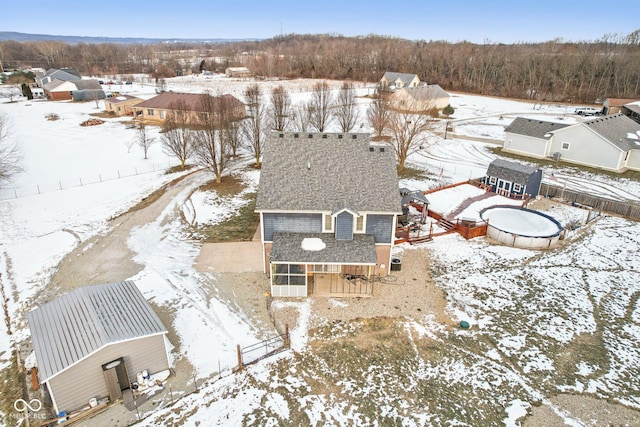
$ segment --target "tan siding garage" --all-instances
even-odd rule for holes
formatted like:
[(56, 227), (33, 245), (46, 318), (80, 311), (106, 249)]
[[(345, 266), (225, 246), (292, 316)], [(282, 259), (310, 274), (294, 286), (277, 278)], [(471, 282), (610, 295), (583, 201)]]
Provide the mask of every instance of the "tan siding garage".
[[(33, 310), (27, 316), (30, 327), (40, 382), (46, 384), (56, 413), (64, 411), (69, 412), (87, 405), (91, 398), (120, 397), (123, 390), (129, 389), (137, 373), (147, 370), (151, 373), (156, 373), (170, 368), (165, 341), (166, 330), (158, 317), (132, 281), (107, 284), (81, 287)], [(109, 389), (105, 373), (117, 374), (117, 384)]]

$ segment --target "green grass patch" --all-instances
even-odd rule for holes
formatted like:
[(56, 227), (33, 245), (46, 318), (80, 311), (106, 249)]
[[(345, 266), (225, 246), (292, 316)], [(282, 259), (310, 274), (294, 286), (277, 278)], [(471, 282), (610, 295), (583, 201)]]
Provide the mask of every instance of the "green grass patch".
[(201, 239), (206, 242), (213, 243), (236, 241), (248, 241), (252, 240), (259, 224), (259, 216), (255, 211), (256, 197), (257, 193), (251, 193), (246, 195), (248, 203), (240, 208), (233, 216), (218, 224), (201, 227), (197, 228)]
[(426, 179), (430, 177), (430, 175), (427, 170), (422, 170), (418, 169), (405, 165), (402, 171), (398, 173), (398, 178), (403, 179)]

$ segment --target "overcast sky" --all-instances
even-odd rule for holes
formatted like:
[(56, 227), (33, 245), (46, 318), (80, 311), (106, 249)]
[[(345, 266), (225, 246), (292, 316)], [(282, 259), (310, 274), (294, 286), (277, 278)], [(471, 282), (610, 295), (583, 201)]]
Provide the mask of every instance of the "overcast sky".
[(153, 1), (131, 0), (82, 1), (72, 0), (36, 1), (6, 1), (0, 8), (0, 31), (59, 35), (117, 37), (229, 39), (268, 38), (282, 34), (304, 34), (333, 33), (351, 36), (374, 34), (417, 40), (445, 40), (453, 42), (465, 40), (477, 43), (486, 41), (508, 43), (545, 41), (559, 38), (565, 41), (590, 41), (599, 39), (606, 34), (627, 34), (640, 28), (640, 1), (610, 2), (591, 0), (452, 0), (395, 1), (361, 0), (224, 0), (157, 0)]

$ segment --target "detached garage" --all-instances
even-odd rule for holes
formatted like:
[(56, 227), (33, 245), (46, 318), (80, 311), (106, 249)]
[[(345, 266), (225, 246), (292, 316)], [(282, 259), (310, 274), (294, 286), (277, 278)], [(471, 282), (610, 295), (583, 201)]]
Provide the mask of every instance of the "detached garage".
[(87, 405), (90, 400), (108, 397), (112, 402), (122, 398), (123, 391), (129, 389), (137, 374), (145, 370), (154, 373), (169, 369), (169, 362), (165, 340), (166, 329), (136, 286), (132, 281), (81, 287), (31, 311), (27, 315), (37, 362), (39, 381), (44, 385), (50, 396), (56, 413), (73, 411)]

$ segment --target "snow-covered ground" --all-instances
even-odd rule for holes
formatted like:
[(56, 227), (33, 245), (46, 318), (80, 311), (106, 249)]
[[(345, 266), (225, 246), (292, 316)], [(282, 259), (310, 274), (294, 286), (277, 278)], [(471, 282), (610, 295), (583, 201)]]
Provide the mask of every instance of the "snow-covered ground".
[[(474, 354), (452, 347), (462, 359), (445, 366), (423, 360), (417, 372), (424, 378), (461, 384), (472, 394), (493, 384), (518, 384), (516, 397), (498, 388), (494, 391), (504, 406), (504, 423), (511, 426), (535, 402), (546, 402), (546, 396), (557, 392), (588, 393), (640, 409), (640, 310), (639, 223), (607, 216), (568, 235), (565, 247), (544, 253), (493, 245), (483, 238), (467, 241), (456, 235), (442, 236), (425, 245), (433, 260), (434, 280), (447, 294), (447, 310), (453, 318), (471, 322), (473, 328), (463, 336), (479, 343)], [(6, 368), (11, 345), (29, 336), (23, 315), (34, 295), (46, 287), (58, 263), (78, 242), (105, 231), (109, 220), (173, 178), (163, 170), (176, 163), (162, 151), (159, 141), (151, 147), (147, 161), (138, 147), (126, 144), (135, 138), (135, 131), (126, 127), (120, 119), (107, 119), (104, 125), (84, 128), (78, 125), (97, 111), (95, 103), (22, 101), (0, 104), (0, 111), (11, 119), (13, 135), (23, 147), (25, 172), (0, 192), (0, 272), (13, 334), (0, 327), (0, 368)], [(180, 220), (154, 222), (133, 231), (127, 242), (144, 269), (132, 279), (155, 304), (180, 304), (174, 326), (198, 375), (206, 377), (218, 371), (219, 360), (226, 369), (235, 363), (235, 344), (255, 342), (258, 332), (243, 315), (198, 292), (199, 282), (192, 264), (200, 246), (184, 237)], [(274, 418), (286, 422), (294, 409), (285, 403), (285, 391), (306, 395), (298, 403), (312, 421), (347, 424), (358, 418), (357, 408), (337, 406), (331, 395), (309, 395), (311, 379), (299, 374), (303, 366), (294, 365), (277, 379), (268, 360), (239, 376), (227, 377), (182, 400), (189, 425), (235, 425), (245, 422), (258, 405), (266, 407)], [(483, 175), (494, 155), (489, 143), (434, 137), (434, 143), (409, 159), (410, 166), (427, 171), (428, 178), (402, 180), (401, 186), (424, 191), (443, 181), (458, 182)], [(505, 126), (518, 114), (570, 121), (571, 106), (543, 105), (454, 93), (451, 100), (456, 134), (500, 139)], [(613, 197), (640, 200), (639, 182), (595, 175), (559, 165), (552, 170), (559, 182)], [(180, 208), (191, 223), (216, 223), (243, 202), (218, 199), (215, 194), (183, 193), (167, 209)], [(219, 90), (240, 95), (243, 82), (193, 77), (170, 79), (169, 90)], [(296, 303), (302, 318), (294, 332), (297, 351), (307, 351), (308, 304)], [(554, 207), (545, 212), (564, 224), (587, 217), (585, 212), (576, 208)], [(441, 325), (427, 319), (408, 327), (444, 340)], [(111, 89), (148, 98), (154, 94), (154, 87), (136, 83)], [(294, 103), (308, 95), (312, 82), (290, 82)], [(429, 200), (444, 210), (456, 208), (458, 194), (441, 199), (431, 194)], [(419, 425), (419, 412), (414, 417), (397, 415), (396, 422), (405, 425)], [(446, 425), (446, 415), (423, 414), (423, 419)], [(598, 349), (598, 359), (576, 343), (581, 339)], [(256, 188), (257, 172), (244, 176), (251, 187)], [(59, 114), (59, 121), (46, 120), (49, 113)], [(465, 415), (460, 414), (460, 425), (470, 425)], [(210, 341), (220, 344), (212, 355)], [(403, 245), (398, 252), (414, 249)], [(371, 90), (362, 85), (361, 94)]]

